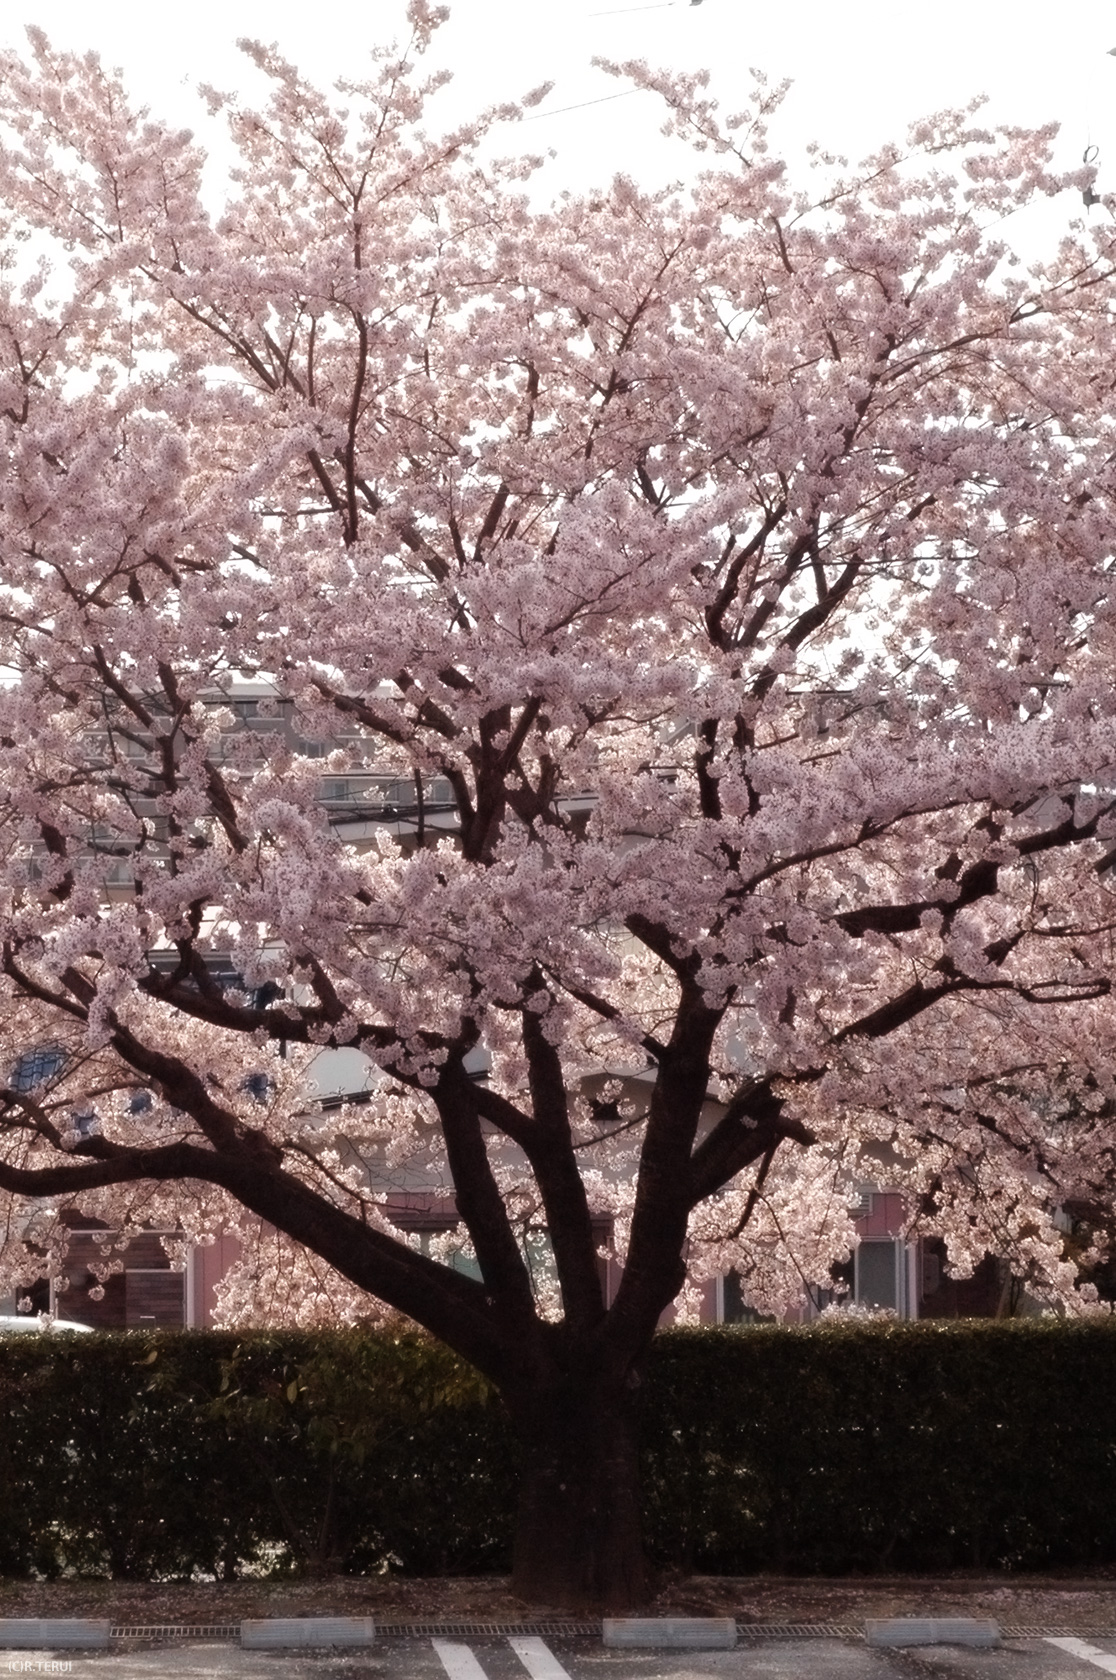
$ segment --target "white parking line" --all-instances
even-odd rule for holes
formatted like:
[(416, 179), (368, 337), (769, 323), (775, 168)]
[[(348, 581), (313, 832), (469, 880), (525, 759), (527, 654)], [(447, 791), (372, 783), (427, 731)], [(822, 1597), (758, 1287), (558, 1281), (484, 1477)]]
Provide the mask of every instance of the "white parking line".
[(433, 1638), (432, 1644), (442, 1666), (450, 1680), (487, 1680), (484, 1671), (470, 1647), (454, 1642)]
[(1110, 1674), (1116, 1675), (1116, 1656), (1107, 1653), (1078, 1638), (1070, 1637), (1048, 1637), (1045, 1642), (1081, 1659)]
[(570, 1680), (570, 1676), (540, 1637), (517, 1636), (508, 1638), (509, 1644), (533, 1680)]

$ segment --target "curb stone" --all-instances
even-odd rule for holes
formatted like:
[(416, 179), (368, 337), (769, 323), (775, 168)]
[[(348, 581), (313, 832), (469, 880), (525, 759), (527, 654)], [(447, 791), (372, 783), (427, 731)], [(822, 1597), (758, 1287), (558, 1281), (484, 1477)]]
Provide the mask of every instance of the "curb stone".
[(292, 1647), (322, 1647), (329, 1646), (352, 1647), (372, 1645), (375, 1640), (375, 1626), (373, 1618), (351, 1617), (308, 1617), (304, 1618), (275, 1618), (242, 1621), (240, 1625), (240, 1645), (246, 1649), (276, 1649)]
[(1000, 1645), (1001, 1635), (998, 1623), (990, 1618), (896, 1618), (867, 1620), (864, 1625), (866, 1642), (871, 1646), (895, 1648), (925, 1645), (960, 1645), (982, 1648), (991, 1648)]
[(737, 1640), (737, 1626), (734, 1618), (663, 1617), (659, 1618), (605, 1618), (602, 1625), (603, 1642), (608, 1648), (656, 1648), (702, 1650), (735, 1648)]
[(0, 1648), (17, 1649), (107, 1649), (110, 1643), (111, 1623), (107, 1620), (52, 1618), (0, 1618)]

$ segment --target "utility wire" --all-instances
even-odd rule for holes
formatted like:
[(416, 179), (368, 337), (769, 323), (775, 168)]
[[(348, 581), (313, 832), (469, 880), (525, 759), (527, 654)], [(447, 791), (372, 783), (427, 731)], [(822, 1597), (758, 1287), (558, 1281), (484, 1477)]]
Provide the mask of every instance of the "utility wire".
[(655, 3), (651, 4), (598, 11), (586, 15), (590, 17), (596, 17), (608, 15), (619, 15), (628, 13), (653, 9), (671, 9), (677, 0), (655, 0)]
[[(654, 3), (622, 8), (610, 9), (587, 14), (588, 17), (595, 17), (607, 15), (619, 15), (630, 12), (636, 12), (654, 9), (669, 9), (680, 2), (680, 0), (654, 0)], [(704, 0), (689, 0), (690, 7), (702, 4)]]
[(575, 111), (589, 106), (624, 98), (643, 91), (642, 89), (631, 89), (623, 92), (586, 101), (570, 106), (542, 112), (521, 120), (528, 122), (559, 114)]

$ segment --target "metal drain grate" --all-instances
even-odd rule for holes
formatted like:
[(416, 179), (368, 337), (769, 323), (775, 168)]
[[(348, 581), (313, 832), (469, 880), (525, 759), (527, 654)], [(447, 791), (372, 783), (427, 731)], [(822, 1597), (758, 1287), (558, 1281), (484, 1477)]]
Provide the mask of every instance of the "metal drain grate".
[(1001, 1633), (1004, 1638), (1021, 1640), (1075, 1637), (1089, 1640), (1106, 1639), (1111, 1640), (1116, 1639), (1116, 1629), (1084, 1629), (1079, 1626), (1033, 1626), (1001, 1625)]
[(225, 1624), (165, 1624), (113, 1625), (110, 1630), (110, 1638), (117, 1639), (202, 1640), (225, 1641), (238, 1641), (240, 1636), (240, 1622)]
[[(551, 1638), (601, 1638), (602, 1626), (599, 1620), (576, 1621), (551, 1619), (532, 1622), (495, 1622), (448, 1621), (376, 1622), (376, 1637), (393, 1638), (455, 1637), (496, 1638), (523, 1635)], [(764, 1624), (737, 1622), (738, 1637), (755, 1640), (795, 1640), (817, 1638), (863, 1638), (863, 1629), (860, 1625), (811, 1623), (807, 1624)]]
[(766, 1624), (738, 1622), (737, 1627), (738, 1637), (747, 1640), (797, 1640), (825, 1638), (830, 1639), (863, 1639), (863, 1627), (859, 1625), (814, 1623), (803, 1624), (785, 1623)]
[(384, 1622), (376, 1620), (375, 1629), (377, 1637), (392, 1638), (447, 1637), (495, 1638), (522, 1635), (546, 1638), (600, 1638), (602, 1629), (600, 1621), (550, 1620), (531, 1622), (486, 1622), (470, 1621)]

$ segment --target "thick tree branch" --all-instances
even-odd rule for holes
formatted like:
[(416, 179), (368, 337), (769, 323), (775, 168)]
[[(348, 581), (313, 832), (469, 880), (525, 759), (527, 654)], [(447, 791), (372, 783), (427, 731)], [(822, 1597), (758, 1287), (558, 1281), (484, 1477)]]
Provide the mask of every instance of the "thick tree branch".
[(771, 1079), (751, 1082), (734, 1097), (711, 1130), (694, 1151), (691, 1162), (689, 1198), (691, 1207), (720, 1190), (737, 1174), (785, 1141), (792, 1140), (807, 1148), (816, 1142), (814, 1133), (785, 1112), (785, 1099), (775, 1096)]
[(528, 1007), (522, 1013), (523, 1041), (528, 1063), (528, 1079), (536, 1125), (532, 1132), (528, 1157), (542, 1196), (568, 1326), (573, 1333), (583, 1333), (601, 1320), (605, 1305), (596, 1258), (593, 1224), (585, 1188), (573, 1149), (565, 1075), (560, 1056), (546, 1037), (544, 1020)]

